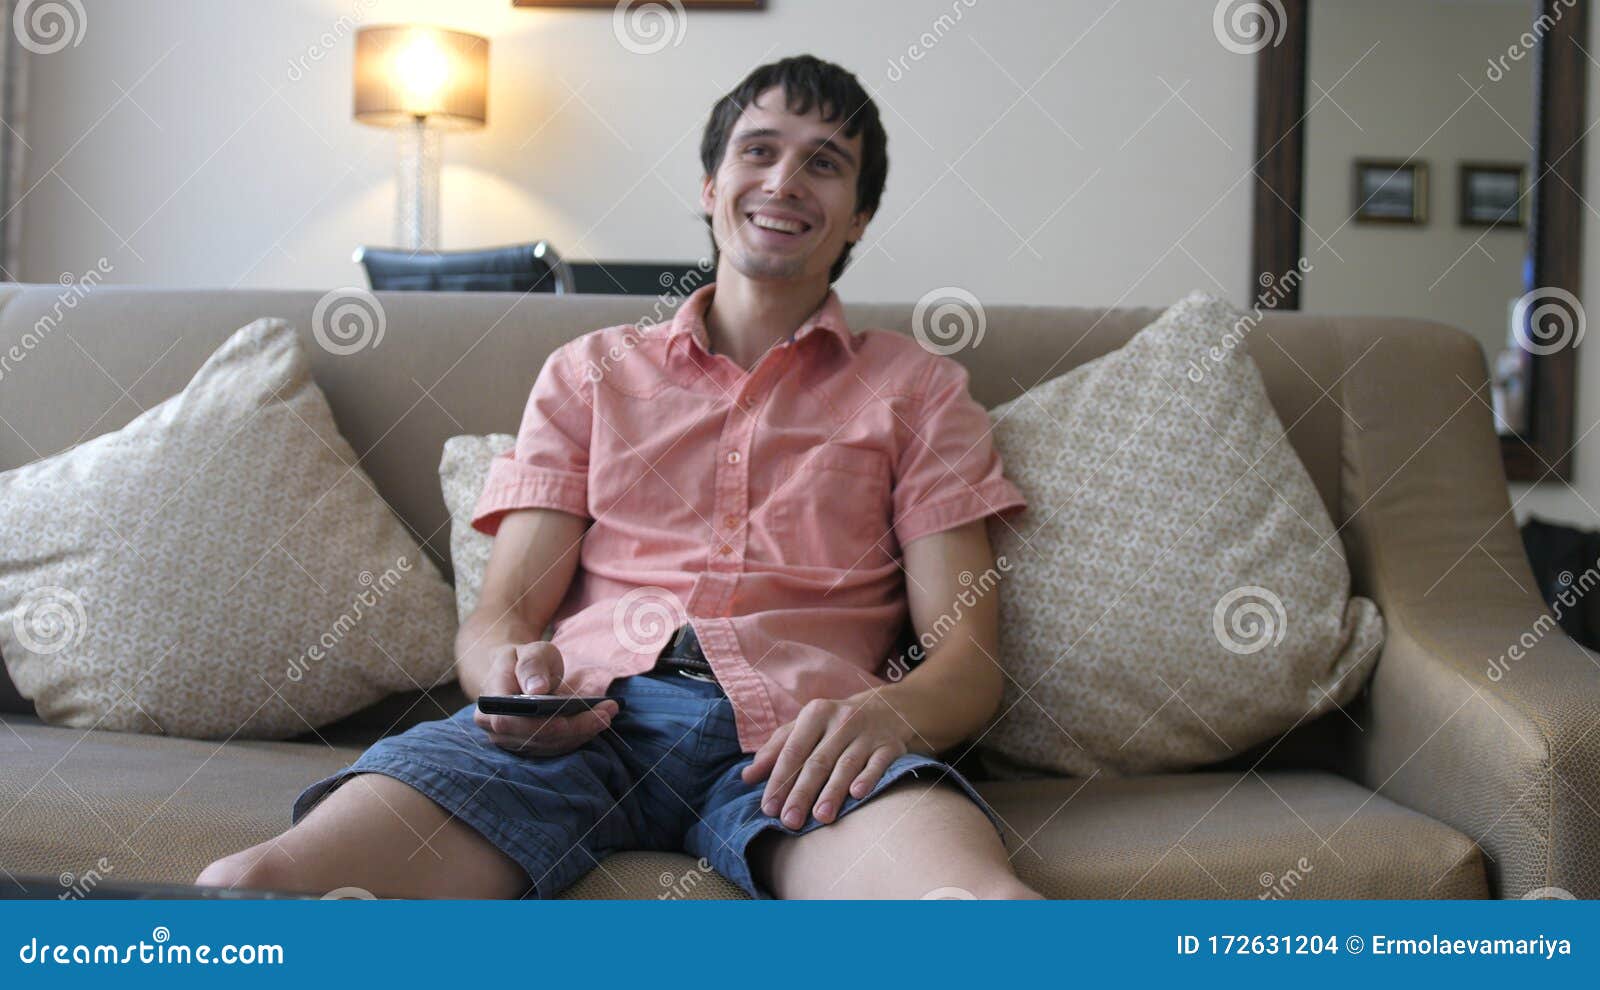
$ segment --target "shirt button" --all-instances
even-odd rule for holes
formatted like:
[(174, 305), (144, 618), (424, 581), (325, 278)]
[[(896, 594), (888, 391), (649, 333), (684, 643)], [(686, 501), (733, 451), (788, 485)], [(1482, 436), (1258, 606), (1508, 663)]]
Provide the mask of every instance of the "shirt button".
[(738, 521), (738, 516), (733, 514), (729, 514), (725, 516), (725, 525), (732, 527), (737, 525)]
[(721, 544), (718, 549), (717, 553), (724, 555), (731, 553), (733, 549), (727, 544)]
[(730, 463), (738, 463), (742, 457), (738, 450), (728, 451), (727, 460)]

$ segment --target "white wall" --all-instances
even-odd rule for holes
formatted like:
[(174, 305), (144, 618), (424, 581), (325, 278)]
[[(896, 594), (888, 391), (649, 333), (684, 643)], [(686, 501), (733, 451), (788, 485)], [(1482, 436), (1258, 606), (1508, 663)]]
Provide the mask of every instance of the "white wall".
[[(1254, 60), (1217, 44), (1206, 0), (971, 0), (770, 0), (765, 13), (691, 13), (681, 43), (650, 56), (628, 54), (614, 38), (610, 11), (513, 10), (509, 0), (274, 0), (89, 0), (81, 43), (34, 61), (22, 279), (47, 283), (108, 261), (113, 282), (322, 288), (362, 282), (350, 249), (391, 240), (394, 136), (350, 121), (351, 25), (425, 20), (492, 38), (490, 127), (446, 142), (444, 247), (478, 246), (548, 237), (571, 257), (695, 259), (706, 249), (695, 207), (698, 134), (712, 102), (756, 63), (807, 50), (851, 67), (876, 93), (890, 134), (891, 169), (884, 203), (840, 292), (859, 301), (912, 300), (934, 286), (960, 285), (994, 302), (1159, 305), (1198, 285), (1248, 302)], [(1576, 485), (1511, 486), (1518, 512), (1600, 526), (1600, 429), (1578, 444)], [(1577, 433), (1599, 419), (1600, 347), (1581, 347)], [(1591, 210), (1585, 225), (1586, 271), (1600, 265), (1600, 217)], [(1585, 189), (1600, 190), (1600, 144), (1590, 137)], [(1600, 70), (1590, 69), (1590, 117), (1600, 108)], [(907, 54), (926, 31), (934, 42), (919, 60)], [(1600, 300), (1600, 279), (1589, 276), (1586, 297)], [(945, 168), (982, 136), (953, 174)], [(1600, 52), (1600, 15), (1589, 46)], [(906, 66), (891, 82), (891, 58)]]
[[(931, 288), (954, 283), (994, 301), (1156, 304), (1200, 285), (1242, 295), (1247, 289), (1252, 61), (1215, 43), (1209, 5), (1186, 0), (1024, 3), (1013, 0), (770, 0), (766, 12), (690, 12), (681, 44), (652, 55), (631, 54), (615, 39), (611, 10), (514, 10), (509, 0), (294, 0), (266, 3), (231, 0), (87, 0), (87, 30), (81, 45), (35, 60), (32, 174), (22, 278), (48, 282), (108, 255), (118, 280), (161, 284), (323, 287), (362, 281), (349, 253), (357, 243), (392, 243), (394, 136), (350, 120), (351, 23), (427, 21), (491, 37), (490, 127), (445, 141), (443, 247), (481, 246), (547, 237), (568, 257), (694, 260), (708, 249), (696, 208), (699, 136), (711, 104), (757, 63), (807, 51), (850, 67), (878, 96), (889, 132), (891, 165), (885, 201), (840, 292), (857, 301), (915, 299)], [(935, 42), (920, 60), (907, 53), (925, 31)], [(308, 67), (296, 82), (288, 74), (301, 58)], [(905, 65), (891, 82), (891, 57)]]

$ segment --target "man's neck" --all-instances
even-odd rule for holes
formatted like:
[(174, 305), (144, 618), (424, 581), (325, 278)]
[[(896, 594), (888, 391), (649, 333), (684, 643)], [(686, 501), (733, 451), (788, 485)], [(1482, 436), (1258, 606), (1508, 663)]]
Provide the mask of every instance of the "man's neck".
[(750, 369), (765, 352), (794, 333), (825, 301), (830, 290), (825, 279), (819, 283), (756, 281), (748, 279), (725, 265), (720, 267), (705, 321), (712, 352), (725, 355), (743, 368)]

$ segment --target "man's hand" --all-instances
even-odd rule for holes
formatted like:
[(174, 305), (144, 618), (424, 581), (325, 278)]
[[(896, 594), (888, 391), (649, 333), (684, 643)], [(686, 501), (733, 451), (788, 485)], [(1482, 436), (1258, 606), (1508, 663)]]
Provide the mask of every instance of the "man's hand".
[[(474, 722), (486, 730), (494, 743), (502, 748), (527, 755), (546, 756), (559, 755), (576, 749), (609, 726), (619, 707), (614, 701), (607, 701), (588, 712), (570, 716), (537, 717), (496, 715), (475, 711)], [(492, 695), (570, 693), (561, 685), (564, 669), (560, 652), (552, 642), (541, 641), (497, 647), (480, 693)]]
[(751, 764), (742, 771), (743, 781), (752, 784), (768, 777), (761, 805), (763, 813), (777, 817), (790, 829), (804, 825), (808, 811), (823, 825), (835, 821), (846, 796), (862, 797), (869, 793), (896, 758), (908, 752), (909, 731), (906, 724), (875, 691), (839, 700), (812, 700), (805, 705), (795, 720), (779, 728), (757, 751)]

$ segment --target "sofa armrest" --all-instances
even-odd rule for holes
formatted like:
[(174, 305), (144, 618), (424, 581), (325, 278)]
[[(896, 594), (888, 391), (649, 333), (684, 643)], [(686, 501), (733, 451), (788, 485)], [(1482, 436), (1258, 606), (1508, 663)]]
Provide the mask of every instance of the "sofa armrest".
[[(1372, 348), (1340, 382), (1338, 399), (1356, 423), (1344, 420), (1340, 520), (1356, 592), (1374, 598), (1386, 618), (1387, 640), (1362, 703), (1351, 710), (1362, 725), (1346, 752), (1346, 774), (1384, 796), (1441, 820), (1474, 839), (1487, 855), (1491, 892), (1513, 899), (1543, 888), (1560, 888), (1578, 897), (1600, 898), (1600, 659), (1563, 634), (1537, 588), (1514, 517), (1490, 406), (1484, 355), (1475, 339), (1450, 327), (1410, 320), (1337, 320), (1341, 350), (1350, 361)], [(1584, 590), (1600, 579), (1598, 569), (1587, 574)]]

